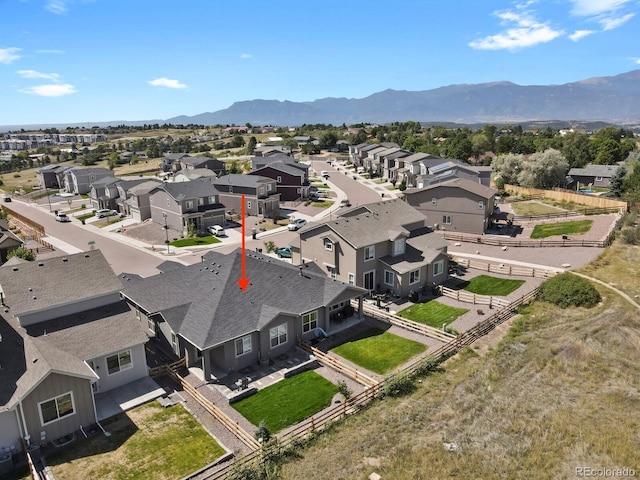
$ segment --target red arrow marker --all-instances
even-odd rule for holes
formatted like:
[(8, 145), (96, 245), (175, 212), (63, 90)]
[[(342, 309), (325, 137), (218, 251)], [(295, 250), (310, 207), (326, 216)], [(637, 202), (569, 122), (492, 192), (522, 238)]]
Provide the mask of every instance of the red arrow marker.
[(242, 205), (241, 206), (241, 234), (242, 238), (241, 255), (241, 278), (237, 280), (242, 291), (246, 289), (250, 281), (246, 276), (246, 266), (245, 243), (245, 195), (242, 195), (241, 198)]

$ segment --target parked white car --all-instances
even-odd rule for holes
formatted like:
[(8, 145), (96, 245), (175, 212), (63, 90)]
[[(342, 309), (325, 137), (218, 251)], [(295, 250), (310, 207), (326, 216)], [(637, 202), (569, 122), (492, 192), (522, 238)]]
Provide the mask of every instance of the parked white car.
[(208, 226), (207, 230), (211, 235), (219, 237), (225, 235), (225, 233), (224, 228), (218, 225)]
[(303, 219), (296, 219), (291, 221), (291, 222), (288, 226), (288, 230), (291, 231), (295, 231), (301, 228), (307, 224), (307, 220)]
[(71, 222), (70, 216), (69, 218), (66, 214), (67, 213), (58, 212), (55, 217), (56, 221), (61, 222)]
[(107, 209), (103, 209), (96, 211), (95, 216), (98, 218), (103, 218), (109, 216), (117, 215), (119, 213), (115, 210)]

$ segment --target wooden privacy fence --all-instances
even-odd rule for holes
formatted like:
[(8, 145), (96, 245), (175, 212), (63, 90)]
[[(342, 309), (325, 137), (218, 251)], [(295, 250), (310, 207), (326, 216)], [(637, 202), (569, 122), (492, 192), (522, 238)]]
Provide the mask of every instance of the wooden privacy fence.
[(2, 209), (7, 211), (11, 215), (13, 219), (17, 220), (20, 224), (24, 225), (28, 230), (44, 235), (45, 231), (44, 226), (21, 214), (15, 211), (11, 208), (6, 206), (7, 205), (2, 205)]
[(614, 207), (623, 212), (628, 212), (628, 206), (627, 202), (598, 196), (587, 195), (574, 192), (570, 190), (559, 189), (549, 190), (545, 190), (526, 188), (507, 184), (503, 187), (509, 193), (525, 197), (540, 198), (548, 198), (562, 202), (570, 202), (591, 207), (600, 208)]
[(186, 368), (186, 360), (184, 357), (174, 362), (169, 364), (163, 364), (156, 367), (152, 367), (148, 369), (148, 373), (150, 377), (154, 378), (166, 375), (168, 375), (169, 370), (176, 371), (182, 368)]
[(558, 270), (530, 267), (511, 265), (501, 263), (499, 264), (479, 261), (454, 255), (452, 258), (457, 264), (466, 268), (472, 268), (492, 273), (505, 274), (503, 275), (543, 278), (548, 278), (556, 275), (560, 272)]
[(440, 231), (444, 239), (452, 241), (474, 243), (487, 245), (513, 247), (596, 247), (603, 248), (609, 245), (611, 239), (610, 235), (606, 240), (588, 240), (572, 239), (548, 240), (542, 239), (538, 240), (530, 239), (523, 239), (519, 240), (508, 237), (493, 236), (485, 235), (478, 235)]
[(252, 451), (260, 448), (260, 443), (250, 434), (243, 429), (234, 421), (229, 417), (212, 402), (210, 401), (193, 386), (180, 376), (174, 369), (168, 368), (167, 371), (168, 376), (181, 385), (185, 392), (189, 393), (202, 407), (225, 427), (229, 431), (247, 446)]
[(379, 381), (361, 372), (355, 368), (343, 362), (339, 359), (324, 352), (315, 347), (303, 343), (299, 343), (300, 347), (308, 351), (322, 364), (367, 387), (373, 387), (377, 385)]
[[(370, 306), (365, 303), (363, 306), (363, 310), (366, 315), (389, 324), (395, 325), (406, 330), (421, 334), (435, 339), (440, 341), (447, 342), (454, 338), (454, 335), (442, 331), (433, 327), (413, 321), (405, 319), (399, 316), (382, 310), (374, 306)], [(357, 302), (352, 301), (352, 306), (357, 307)]]
[(494, 307), (501, 308), (506, 308), (510, 303), (506, 300), (492, 296), (480, 295), (462, 290), (456, 290), (440, 285), (438, 288), (441, 294), (446, 297), (451, 298), (464, 303), (471, 303), (475, 305), (488, 305), (490, 309)]

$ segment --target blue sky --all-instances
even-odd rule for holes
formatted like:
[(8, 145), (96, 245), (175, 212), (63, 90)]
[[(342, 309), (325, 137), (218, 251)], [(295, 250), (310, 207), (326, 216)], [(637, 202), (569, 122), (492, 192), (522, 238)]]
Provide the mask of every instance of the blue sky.
[(180, 115), (191, 115), (225, 109), (237, 101), (260, 99), (307, 101), (328, 97), (361, 98), (389, 88), (399, 90), (425, 90), (452, 84), (509, 81), (523, 85), (563, 84), (597, 76), (610, 76), (640, 68), (640, 46), (634, 33), (640, 31), (639, 0), (535, 0), (514, 2), (497, 0), (375, 0), (272, 1), (242, 0), (0, 0), (0, 125), (165, 119)]

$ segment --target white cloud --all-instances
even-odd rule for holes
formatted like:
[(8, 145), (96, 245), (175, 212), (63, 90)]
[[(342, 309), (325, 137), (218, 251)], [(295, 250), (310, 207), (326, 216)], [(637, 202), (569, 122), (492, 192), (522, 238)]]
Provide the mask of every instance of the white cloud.
[(37, 50), (36, 53), (41, 54), (62, 54), (66, 53), (62, 50), (50, 49), (47, 49), (43, 50)]
[(47, 84), (26, 88), (27, 89), (18, 90), (23, 93), (48, 97), (58, 97), (71, 94), (76, 93), (75, 87), (70, 84)]
[(613, 17), (604, 17), (598, 20), (601, 26), (602, 26), (604, 31), (615, 29), (625, 23), (636, 15), (632, 13), (630, 13), (620, 17), (615, 18)]
[(243, 53), (240, 56), (240, 58), (245, 59), (252, 58), (252, 55), (251, 54)]
[(62, 15), (68, 11), (68, 5), (67, 7), (68, 2), (65, 0), (50, 0), (45, 4), (45, 9), (54, 14), (58, 15)]
[(568, 36), (572, 41), (576, 42), (581, 39), (592, 34), (596, 33), (595, 31), (591, 30), (576, 30), (574, 33)]
[(631, 60), (635, 63), (640, 65), (640, 57), (635, 57), (637, 58), (631, 58)]
[(148, 81), (150, 85), (176, 89), (183, 89), (187, 87), (186, 84), (181, 83), (177, 80), (163, 77)]
[(494, 12), (494, 15), (501, 19), (501, 25), (507, 26), (512, 25), (512, 27), (506, 29), (500, 33), (492, 35), (470, 42), (469, 46), (475, 49), (484, 50), (516, 50), (522, 48), (534, 46), (538, 44), (548, 42), (564, 34), (562, 30), (555, 30), (546, 23), (537, 22), (529, 12), (501, 11), (503, 12)]
[(16, 72), (24, 78), (35, 79), (45, 79), (54, 81), (58, 81), (60, 78), (59, 74), (55, 73), (44, 73), (33, 70), (20, 70)]
[(0, 63), (9, 64), (16, 60), (20, 59), (22, 57), (17, 53), (22, 49), (13, 47), (4, 49), (0, 48)]
[(573, 7), (571, 13), (578, 16), (595, 16), (616, 11), (625, 5), (630, 0), (571, 0)]

